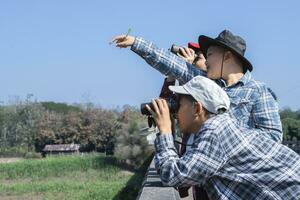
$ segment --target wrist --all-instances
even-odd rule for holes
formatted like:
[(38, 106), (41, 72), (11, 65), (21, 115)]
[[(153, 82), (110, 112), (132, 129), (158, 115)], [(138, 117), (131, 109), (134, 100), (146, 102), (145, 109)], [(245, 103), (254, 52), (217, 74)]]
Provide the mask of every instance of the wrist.
[(136, 37), (134, 36), (132, 36), (132, 41), (131, 46), (133, 46), (136, 40)]
[(171, 128), (159, 128), (159, 130), (162, 135), (171, 134), (172, 132)]
[(134, 40), (133, 38), (133, 42), (131, 46), (131, 50), (135, 51), (135, 49), (136, 51), (138, 47), (140, 42), (141, 42), (141, 38), (137, 37), (138, 36), (133, 36)]

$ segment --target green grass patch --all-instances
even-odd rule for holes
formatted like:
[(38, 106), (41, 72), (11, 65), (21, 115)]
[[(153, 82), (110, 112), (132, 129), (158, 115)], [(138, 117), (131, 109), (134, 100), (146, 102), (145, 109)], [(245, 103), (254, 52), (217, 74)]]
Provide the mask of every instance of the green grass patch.
[[(26, 160), (15, 163), (4, 164), (0, 164), (0, 188), (1, 198), (14, 199), (29, 199), (33, 198), (40, 199), (112, 199), (128, 199), (135, 198), (131, 195), (135, 195), (141, 185), (145, 170), (142, 172), (131, 172), (126, 170), (118, 164), (118, 161), (113, 157), (107, 157), (103, 155), (95, 154), (81, 156), (68, 156), (50, 157), (38, 160)], [(129, 190), (134, 191), (134, 193), (123, 192)]]

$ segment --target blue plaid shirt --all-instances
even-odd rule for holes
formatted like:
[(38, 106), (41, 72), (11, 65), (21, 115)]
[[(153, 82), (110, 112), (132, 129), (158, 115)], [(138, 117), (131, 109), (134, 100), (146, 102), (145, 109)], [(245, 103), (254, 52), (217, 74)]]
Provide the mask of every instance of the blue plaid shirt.
[[(255, 128), (261, 130), (261, 134), (265, 135), (275, 141), (280, 142), (282, 141), (282, 128), (279, 113), (278, 105), (272, 93), (263, 83), (256, 81), (251, 77), (251, 73), (247, 72), (238, 82), (233, 85), (227, 87), (224, 81), (218, 80), (215, 82), (219, 85), (226, 91), (231, 101), (230, 115), (238, 119), (238, 124), (251, 128)], [(141, 38), (137, 37), (131, 49), (141, 57), (154, 68), (161, 72), (162, 74), (175, 77), (182, 85), (194, 77), (198, 75), (206, 76), (206, 72), (203, 71), (186, 62), (186, 61), (167, 50), (158, 48), (151, 42), (149, 42)]]
[(155, 164), (160, 174), (161, 179), (164, 184), (171, 186), (200, 185), (204, 187), (209, 195), (210, 199), (247, 200), (257, 199), (258, 200), (269, 200), (274, 199), (281, 200), (300, 199), (300, 156), (289, 148), (264, 136), (255, 129), (248, 129), (240, 125), (227, 113), (210, 118), (206, 121), (195, 136), (194, 144), (192, 146), (183, 157), (179, 158), (171, 134), (157, 136), (155, 143)]

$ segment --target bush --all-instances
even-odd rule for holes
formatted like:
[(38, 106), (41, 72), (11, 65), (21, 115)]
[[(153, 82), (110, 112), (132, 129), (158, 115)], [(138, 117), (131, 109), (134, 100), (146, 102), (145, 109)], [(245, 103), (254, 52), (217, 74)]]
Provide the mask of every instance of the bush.
[(133, 168), (136, 169), (140, 168), (142, 164), (151, 154), (153, 152), (153, 148), (150, 147), (145, 137), (140, 135), (140, 132), (141, 124), (135, 121), (132, 121), (128, 124), (123, 124), (123, 125), (122, 129), (118, 132), (117, 142), (116, 147), (115, 156), (128, 165)]
[(41, 153), (31, 152), (27, 152), (24, 156), (25, 159), (38, 159), (42, 158), (42, 157)]
[(12, 147), (6, 148), (2, 147), (1, 149), (0, 147), (0, 157), (23, 157), (26, 152), (27, 152), (27, 148), (23, 147)]

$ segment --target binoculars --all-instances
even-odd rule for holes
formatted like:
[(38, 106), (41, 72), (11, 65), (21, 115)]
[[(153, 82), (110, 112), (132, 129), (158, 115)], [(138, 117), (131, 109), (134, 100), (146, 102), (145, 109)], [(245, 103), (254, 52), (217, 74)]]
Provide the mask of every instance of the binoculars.
[[(152, 102), (148, 102), (148, 103), (142, 103), (140, 109), (142, 114), (147, 116), (148, 118), (148, 125), (149, 127), (156, 126), (155, 121), (153, 117), (146, 107), (147, 104), (149, 105), (152, 110), (154, 110), (154, 108)], [(166, 100), (169, 108), (170, 114), (173, 115), (177, 113), (179, 108), (179, 103), (177, 99), (173, 98), (167, 98)]]

